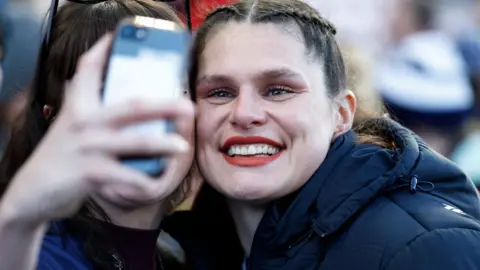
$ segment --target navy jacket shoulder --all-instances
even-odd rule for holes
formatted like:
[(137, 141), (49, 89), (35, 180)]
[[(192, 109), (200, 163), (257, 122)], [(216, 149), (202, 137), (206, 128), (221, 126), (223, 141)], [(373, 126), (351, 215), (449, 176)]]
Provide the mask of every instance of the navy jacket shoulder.
[[(480, 269), (480, 202), (471, 181), (454, 164), (431, 150), (420, 140), (412, 135), (412, 143), (418, 145), (418, 154), (414, 155), (416, 163), (406, 175), (400, 174), (394, 183), (378, 194), (375, 198), (352, 222), (350, 226), (345, 229), (343, 238), (335, 242), (336, 246), (349, 246), (342, 249), (343, 255), (351, 259), (342, 261), (334, 259), (338, 254), (332, 253), (333, 260), (326, 260), (324, 264), (336, 267), (351, 267), (355, 265), (368, 265), (373, 262), (371, 266), (380, 269), (403, 269), (407, 267), (413, 269)], [(410, 138), (407, 132), (402, 138)]]
[(45, 235), (40, 251), (37, 269), (40, 270), (58, 270), (62, 269), (81, 270), (88, 270), (93, 269), (83, 253), (80, 241), (62, 232), (60, 223), (52, 223), (49, 233)]
[[(372, 145), (357, 144), (358, 136), (352, 131), (335, 140), (325, 160), (308, 182), (293, 198), (284, 198), (273, 203), (266, 212), (256, 231), (248, 263), (248, 269), (258, 270), (267, 269), (297, 270), (378, 269), (387, 270), (408, 269), (419, 270), (480, 269), (480, 200), (472, 182), (456, 165), (428, 148), (415, 134), (390, 120), (383, 120), (382, 124), (386, 134), (395, 144), (395, 151)], [(187, 259), (197, 269), (239, 269), (244, 256), (242, 252), (231, 221), (225, 215), (219, 214), (219, 203), (204, 203), (204, 207), (196, 205), (192, 213), (181, 213), (171, 219), (168, 228), (186, 249)], [(188, 232), (174, 219), (181, 220), (183, 224), (189, 224), (188, 215), (195, 223), (197, 233)]]

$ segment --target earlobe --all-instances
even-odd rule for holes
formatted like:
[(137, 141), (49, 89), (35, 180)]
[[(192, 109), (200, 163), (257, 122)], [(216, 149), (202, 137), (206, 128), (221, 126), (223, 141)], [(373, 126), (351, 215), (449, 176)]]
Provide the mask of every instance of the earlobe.
[(43, 114), (45, 119), (48, 120), (49, 120), (52, 115), (53, 109), (53, 107), (49, 105), (44, 105), (43, 110)]

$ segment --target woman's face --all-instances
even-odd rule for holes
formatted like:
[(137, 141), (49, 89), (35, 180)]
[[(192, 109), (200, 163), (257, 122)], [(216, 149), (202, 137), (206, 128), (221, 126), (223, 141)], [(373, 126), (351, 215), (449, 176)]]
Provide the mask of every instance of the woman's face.
[[(281, 197), (298, 189), (305, 183), (324, 160), (332, 140), (345, 124), (345, 113), (328, 95), (325, 85), (322, 63), (308, 55), (297, 27), (268, 24), (228, 23), (209, 38), (200, 59), (199, 72), (196, 85), (198, 118), (197, 119), (197, 161), (206, 180), (215, 188), (226, 196), (234, 199), (264, 202)], [(341, 99), (338, 104), (344, 104)]]

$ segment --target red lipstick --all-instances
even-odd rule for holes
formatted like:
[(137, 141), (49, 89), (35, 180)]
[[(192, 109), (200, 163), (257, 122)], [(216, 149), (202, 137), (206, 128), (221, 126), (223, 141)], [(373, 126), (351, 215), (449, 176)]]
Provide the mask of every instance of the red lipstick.
[[(222, 148), (223, 149), (222, 153), (225, 160), (230, 164), (235, 166), (250, 167), (264, 166), (272, 162), (281, 156), (283, 152), (284, 148), (282, 144), (273, 140), (263, 137), (258, 136), (254, 136), (242, 137), (238, 136), (227, 139)], [(253, 144), (266, 144), (281, 149), (278, 153), (272, 155), (258, 156), (236, 156), (232, 157), (224, 153), (233, 145), (250, 145)]]

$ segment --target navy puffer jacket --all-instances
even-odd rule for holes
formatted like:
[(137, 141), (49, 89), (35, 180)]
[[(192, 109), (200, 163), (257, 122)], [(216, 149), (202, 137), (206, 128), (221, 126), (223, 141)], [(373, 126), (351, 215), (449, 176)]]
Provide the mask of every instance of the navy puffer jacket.
[[(326, 159), (309, 181), (298, 193), (273, 203), (264, 216), (255, 234), (251, 253), (247, 263), (249, 270), (337, 270), (345, 269), (418, 270), (467, 270), (480, 269), (480, 201), (472, 183), (457, 166), (427, 147), (418, 137), (393, 121), (385, 120), (384, 129), (395, 143), (398, 150), (387, 150), (378, 146), (357, 144), (357, 135), (352, 131), (337, 139), (331, 147)], [(217, 200), (197, 207), (192, 212), (178, 213), (166, 221), (165, 227), (184, 247), (188, 261), (195, 270), (225, 270), (240, 269), (244, 256), (239, 244), (231, 219), (220, 213), (227, 209), (217, 202), (220, 197), (211, 191), (208, 199), (200, 195), (199, 201)]]

